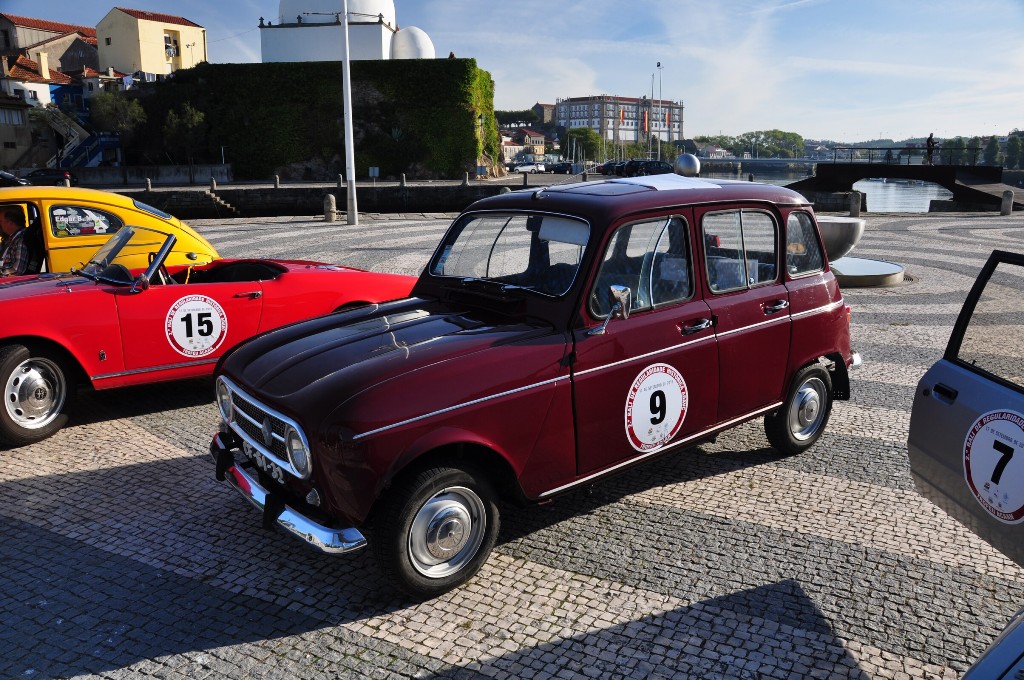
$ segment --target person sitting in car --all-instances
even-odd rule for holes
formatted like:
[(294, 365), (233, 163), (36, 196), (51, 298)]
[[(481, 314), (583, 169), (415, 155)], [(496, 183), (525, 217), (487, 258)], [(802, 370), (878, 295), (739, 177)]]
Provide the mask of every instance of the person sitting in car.
[(25, 241), (26, 222), (24, 212), (18, 208), (9, 208), (0, 213), (0, 231), (2, 231), (2, 250), (0, 250), (0, 276), (11, 276), (22, 275), (28, 272), (30, 257), (29, 248)]

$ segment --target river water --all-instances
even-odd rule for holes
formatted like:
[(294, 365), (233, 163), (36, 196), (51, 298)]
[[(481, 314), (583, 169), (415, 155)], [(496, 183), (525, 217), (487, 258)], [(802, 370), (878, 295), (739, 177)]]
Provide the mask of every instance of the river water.
[[(910, 183), (903, 181), (862, 180), (854, 184), (853, 188), (865, 194), (867, 212), (928, 212), (931, 200), (949, 200), (953, 194), (941, 186), (931, 183)], [(766, 171), (755, 175), (755, 181), (784, 186), (807, 177), (801, 173), (773, 172)], [(722, 179), (743, 179), (747, 177), (733, 174), (717, 173), (701, 173), (702, 177)]]

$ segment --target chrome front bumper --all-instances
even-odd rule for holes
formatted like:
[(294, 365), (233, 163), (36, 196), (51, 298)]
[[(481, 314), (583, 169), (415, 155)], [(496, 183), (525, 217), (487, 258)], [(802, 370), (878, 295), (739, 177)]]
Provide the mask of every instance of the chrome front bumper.
[(210, 444), (210, 453), (217, 465), (217, 479), (226, 482), (263, 513), (264, 525), (268, 527), (276, 525), (320, 551), (333, 554), (347, 553), (363, 548), (366, 544), (366, 538), (355, 528), (335, 529), (323, 526), (283, 503), (279, 498), (261, 486), (257, 478), (249, 474), (235, 463), (233, 447), (226, 443), (224, 433), (217, 433)]

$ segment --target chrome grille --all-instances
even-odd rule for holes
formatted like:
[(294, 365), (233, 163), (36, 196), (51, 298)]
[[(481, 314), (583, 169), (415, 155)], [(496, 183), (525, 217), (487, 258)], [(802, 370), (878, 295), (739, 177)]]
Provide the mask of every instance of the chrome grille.
[[(281, 419), (257, 403), (248, 399), (237, 391), (232, 390), (232, 403), (235, 410), (234, 424), (247, 435), (264, 453), (268, 453), (282, 461), (287, 461), (287, 455), (284, 444), (284, 436), (286, 425)], [(271, 444), (267, 447), (264, 431), (264, 423), (269, 423), (272, 436)]]

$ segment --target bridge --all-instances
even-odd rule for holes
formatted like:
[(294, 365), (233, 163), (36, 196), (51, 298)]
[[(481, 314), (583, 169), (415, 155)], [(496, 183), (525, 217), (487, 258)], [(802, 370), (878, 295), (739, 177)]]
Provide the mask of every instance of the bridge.
[[(1002, 167), (967, 165), (939, 165), (905, 164), (878, 162), (819, 162), (815, 167), (815, 175), (787, 186), (801, 193), (828, 193), (851, 192), (856, 181), (872, 178), (879, 178), (922, 181), (938, 184), (953, 193), (953, 202), (965, 206), (976, 206), (998, 210), (1002, 200), (1003, 192), (1016, 188), (1002, 182)], [(1013, 210), (1024, 210), (1024, 191), (1017, 187)]]

